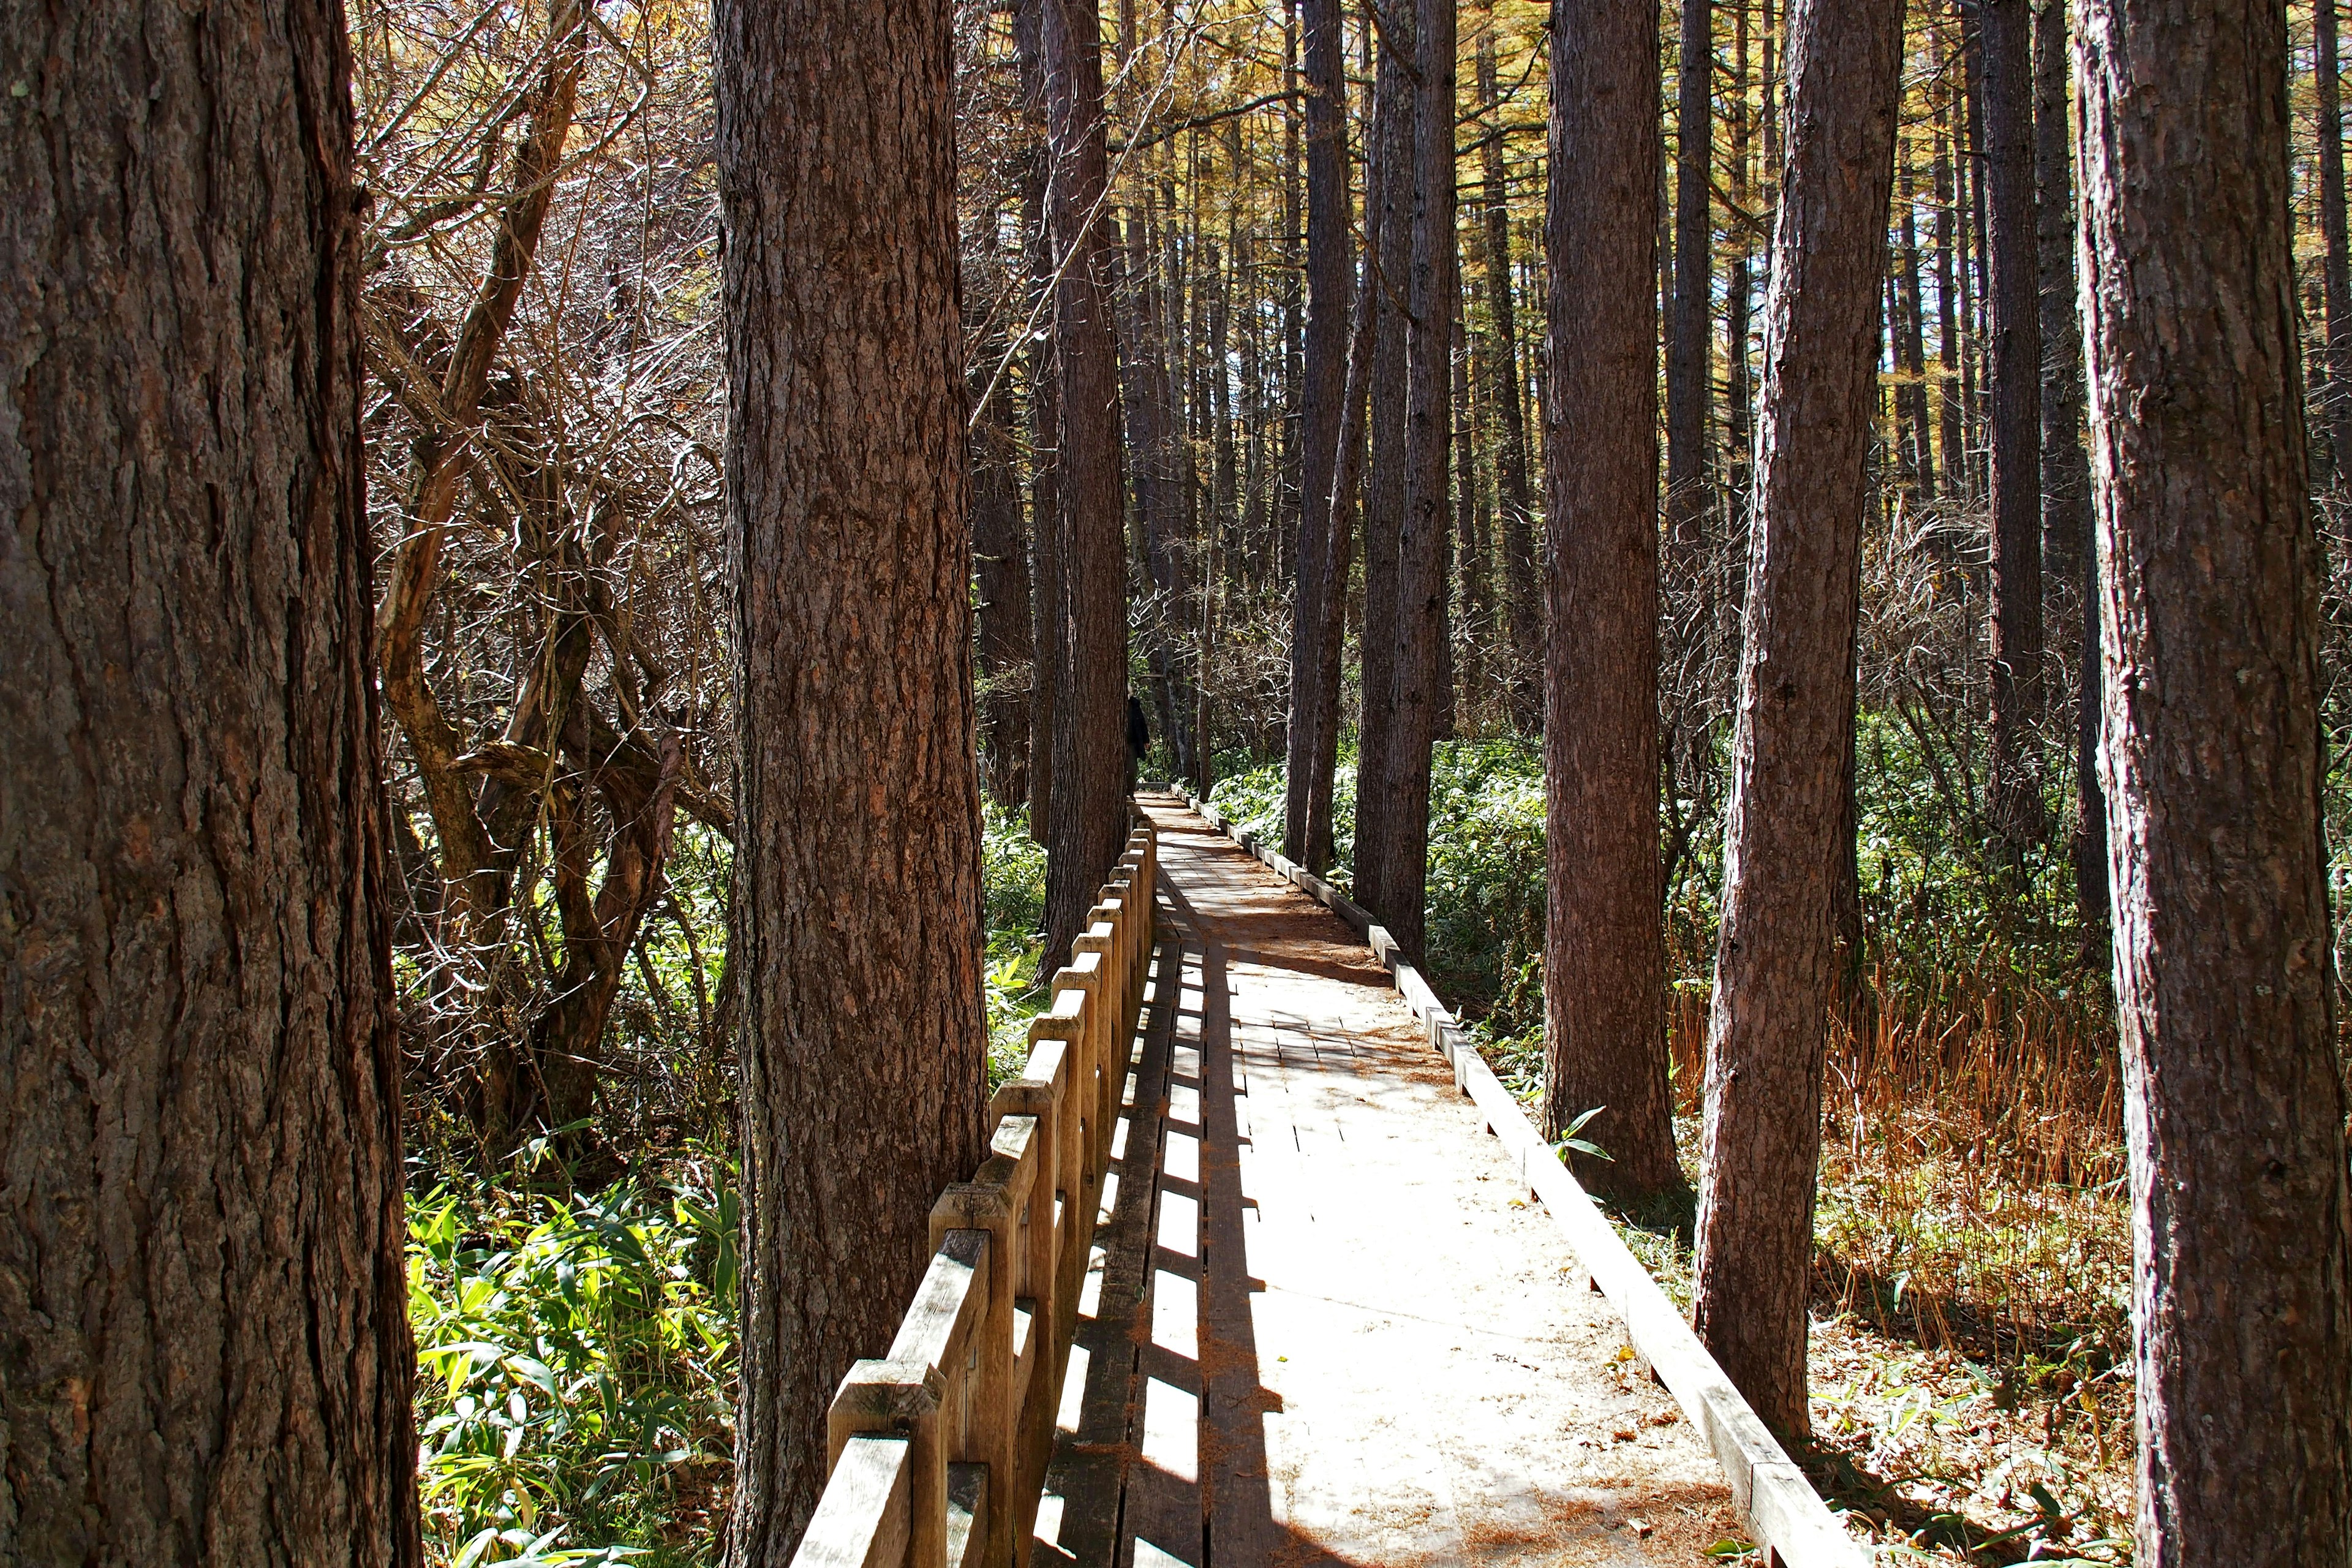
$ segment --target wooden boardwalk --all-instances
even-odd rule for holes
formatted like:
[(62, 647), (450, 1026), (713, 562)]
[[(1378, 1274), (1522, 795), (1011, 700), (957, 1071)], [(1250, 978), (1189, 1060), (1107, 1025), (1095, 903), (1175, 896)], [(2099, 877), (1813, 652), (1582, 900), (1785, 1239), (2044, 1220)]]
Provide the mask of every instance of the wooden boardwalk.
[(1665, 1394), (1636, 1371), (1621, 1321), (1583, 1277), (1374, 959), (1339, 919), (1275, 877), (1172, 799), (1146, 802), (1160, 830), (1160, 946), (1130, 1068), (1044, 1500), (1032, 1562), (1129, 1567), (1703, 1563), (1708, 1545), (1738, 1531), (1720, 1470)]

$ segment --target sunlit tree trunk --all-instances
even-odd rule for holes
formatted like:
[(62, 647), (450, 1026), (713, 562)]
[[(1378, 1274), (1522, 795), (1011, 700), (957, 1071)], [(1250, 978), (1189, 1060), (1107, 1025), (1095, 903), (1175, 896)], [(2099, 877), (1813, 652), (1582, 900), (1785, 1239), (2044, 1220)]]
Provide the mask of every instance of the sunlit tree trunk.
[(2084, 0), (2078, 12), (2085, 321), (2106, 651), (2104, 747), (2133, 1215), (2139, 1481), (2135, 1561), (2146, 1567), (2316, 1568), (2352, 1557), (2352, 1327), (2342, 1087), (2333, 1010), (2317, 687), (2322, 555), (2308, 502), (2290, 204), (2286, 0)]
[(1405, 952), (1420, 955), (1423, 932), (1432, 748), (1448, 708), (1445, 661), (1447, 583), (1443, 552), (1452, 527), (1450, 444), (1453, 306), (1455, 294), (1455, 0), (1419, 0), (1416, 41), (1419, 79), (1414, 95), (1414, 156), (1406, 405), (1407, 489), (1396, 575), (1394, 701), (1384, 800), (1387, 872), (1381, 915)]
[(1671, 291), (1665, 347), (1667, 566), (1679, 583), (1696, 574), (1705, 548), (1704, 533), (1711, 507), (1706, 446), (1711, 374), (1713, 258), (1710, 183), (1713, 177), (1712, 10), (1710, 0), (1681, 0)]
[(1546, 1136), (1556, 1139), (1584, 1111), (1606, 1107), (1583, 1132), (1612, 1157), (1575, 1159), (1581, 1181), (1621, 1197), (1687, 1191), (1676, 1163), (1664, 1024), (1664, 960), (1660, 903), (1657, 626), (1659, 592), (1655, 318), (1648, 282), (1656, 266), (1650, 213), (1663, 145), (1657, 116), (1658, 21), (1654, 7), (1593, 3), (1567, 8), (1554, 33), (1547, 254), (1552, 277), (1547, 479), (1551, 548), (1547, 731)]
[(397, 1568), (420, 1562), (401, 1172), (400, 1043), (394, 1021), (361, 427), (358, 228), (346, 16), (332, 0), (251, 0), (63, 7), (0, 3), (0, 79), (16, 84), (0, 156), (11, 212), (0, 233), (9, 371), (0, 387), (0, 1556), (12, 1563)]
[(985, 1049), (966, 470), (949, 0), (848, 8), (814, 0), (721, 1), (714, 14), (718, 164), (728, 234), (723, 280), (730, 409), (726, 466), (740, 697), (736, 923), (730, 966), (742, 971), (743, 1363), (730, 1552), (740, 1563), (788, 1561), (825, 1479), (825, 1410), (853, 1362), (884, 1353), (926, 1263), (929, 1211), (942, 1184), (969, 1175), (982, 1151)]
[(1827, 1012), (1837, 984), (1832, 881), (1838, 873), (1853, 703), (1861, 522), (1864, 517), (1903, 35), (1902, 6), (1881, 0), (1796, 0), (1790, 12), (1788, 146), (1768, 300), (1753, 557), (1727, 830), (1727, 867), (1706, 1070), (1695, 1328), (1760, 1416), (1787, 1437), (1810, 1435), (1805, 1362), (1820, 1098)]
[(1108, 176), (1098, 0), (1044, 0), (1043, 37), (1048, 142), (1055, 164), (1046, 209), (1055, 269), (1054, 331), (1057, 368), (1059, 502), (1058, 611), (1066, 637), (1057, 682), (1048, 829), (1047, 914), (1049, 963), (1066, 955), (1102, 881), (1117, 859), (1125, 838), (1127, 639), (1125, 532), (1120, 407), (1110, 288), (1112, 261), (1105, 202)]
[(1309, 805), (1324, 730), (1337, 723), (1337, 695), (1320, 680), (1325, 643), (1339, 637), (1344, 583), (1328, 577), (1333, 498), (1347, 372), (1348, 326), (1352, 295), (1349, 184), (1347, 162), (1344, 47), (1339, 0), (1305, 0), (1307, 315), (1303, 376), (1300, 528), (1297, 554), (1284, 842), (1287, 858), (1307, 863)]

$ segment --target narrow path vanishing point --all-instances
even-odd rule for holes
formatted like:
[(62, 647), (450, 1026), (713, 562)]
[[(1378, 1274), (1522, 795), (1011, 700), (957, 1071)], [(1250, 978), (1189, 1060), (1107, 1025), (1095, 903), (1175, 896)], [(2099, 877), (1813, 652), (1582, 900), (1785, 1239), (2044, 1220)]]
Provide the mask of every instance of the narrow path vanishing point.
[(1171, 796), (1144, 801), (1160, 833), (1160, 945), (1130, 1073), (1032, 1562), (1097, 1568), (1401, 1568), (1458, 1563), (1694, 1563), (1737, 1526), (1720, 1471), (1666, 1394), (1636, 1371), (1622, 1326), (1523, 1188), (1373, 956), (1339, 919), (1270, 874)]

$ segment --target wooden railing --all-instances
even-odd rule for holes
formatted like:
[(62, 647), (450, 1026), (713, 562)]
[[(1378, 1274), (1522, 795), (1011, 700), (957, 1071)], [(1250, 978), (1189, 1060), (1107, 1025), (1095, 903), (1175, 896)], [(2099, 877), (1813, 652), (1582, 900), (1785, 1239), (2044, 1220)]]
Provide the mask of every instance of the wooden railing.
[(991, 1152), (971, 1180), (947, 1186), (930, 1212), (931, 1262), (886, 1355), (853, 1366), (829, 1408), (829, 1481), (794, 1559), (795, 1568), (1014, 1568), (1024, 1560), (1055, 1436), (1064, 1375), (1153, 945), (1154, 831), (1139, 824), (1053, 984), (1053, 1005), (1030, 1025), (1031, 1051), (1022, 1076), (992, 1097)]

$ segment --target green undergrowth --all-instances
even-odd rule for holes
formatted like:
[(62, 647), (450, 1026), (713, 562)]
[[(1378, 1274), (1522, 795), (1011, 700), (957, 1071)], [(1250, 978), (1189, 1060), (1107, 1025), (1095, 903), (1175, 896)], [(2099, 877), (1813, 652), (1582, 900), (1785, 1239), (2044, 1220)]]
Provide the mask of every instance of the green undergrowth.
[[(429, 1149), (411, 1169), (407, 1259), (411, 1318), (417, 1349), (416, 1404), (425, 1551), (436, 1568), (576, 1568), (626, 1563), (644, 1568), (704, 1568), (712, 1563), (732, 1480), (736, 1370), (739, 1198), (725, 1147), (641, 1150), (629, 1174), (590, 1191), (552, 1138), (535, 1141), (489, 1175)], [(1016, 1072), (1026, 1054), (1026, 1024), (1045, 998), (1037, 981), (1044, 942), (1045, 857), (1022, 817), (990, 807), (983, 824), (983, 904), (988, 927), (986, 991), (991, 1088)], [(711, 906), (698, 942), (723, 951), (723, 903)]]
[(458, 1568), (512, 1563), (580, 1565), (624, 1562), (667, 1568), (706, 1563), (732, 1459), (736, 1333), (738, 1202), (731, 1173), (720, 1157), (684, 1157), (666, 1179), (622, 1179), (594, 1193), (577, 1191), (546, 1140), (537, 1141), (493, 1184), (446, 1178), (409, 1205), (408, 1289), (416, 1351), (421, 1490), (428, 1558)]

